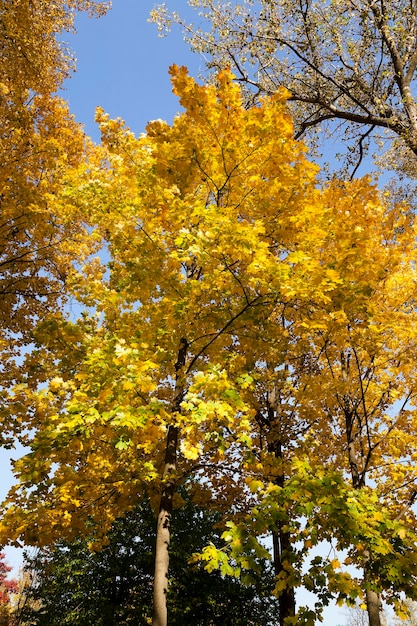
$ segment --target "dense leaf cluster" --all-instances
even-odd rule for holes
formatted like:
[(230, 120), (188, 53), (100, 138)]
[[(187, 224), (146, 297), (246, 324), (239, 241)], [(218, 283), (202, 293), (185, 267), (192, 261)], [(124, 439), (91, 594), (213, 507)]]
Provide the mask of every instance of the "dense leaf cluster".
[[(115, 522), (109, 534), (109, 543), (98, 552), (90, 552), (87, 537), (71, 542), (62, 541), (40, 551), (33, 557), (26, 560), (25, 567), (32, 583), (22, 590), (17, 610), (14, 615), (14, 623), (27, 626), (59, 626), (66, 623), (75, 626), (147, 625), (152, 613), (152, 585), (156, 520), (148, 503), (144, 503)], [(187, 626), (192, 623), (198, 626), (266, 626), (278, 620), (277, 600), (270, 596), (270, 589), (273, 584), (271, 570), (265, 564), (255, 584), (248, 588), (235, 578), (224, 578), (217, 570), (209, 573), (199, 565), (189, 566), (191, 556), (210, 542), (219, 547), (221, 530), (213, 530), (213, 525), (219, 521), (219, 515), (194, 506), (188, 499), (183, 507), (174, 512), (171, 553), (169, 608), (170, 622), (173, 626)]]

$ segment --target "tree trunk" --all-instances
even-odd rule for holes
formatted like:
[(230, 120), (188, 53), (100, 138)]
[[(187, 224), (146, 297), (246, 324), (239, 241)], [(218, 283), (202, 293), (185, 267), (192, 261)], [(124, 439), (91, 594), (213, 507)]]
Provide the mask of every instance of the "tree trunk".
[[(355, 489), (360, 489), (365, 485), (364, 472), (359, 472), (359, 467), (353, 432), (354, 416), (347, 408), (345, 412), (346, 427), (348, 451), (350, 470), (351, 470), (352, 484)], [(369, 626), (381, 626), (381, 621), (380, 612), (381, 604), (379, 594), (368, 588), (365, 591), (365, 597), (369, 622)], [(366, 585), (371, 583), (366, 562), (364, 568), (364, 580)]]
[[(272, 533), (273, 541), (273, 557), (274, 571), (276, 576), (283, 571), (283, 562), (285, 555), (288, 555), (291, 550), (290, 536), (288, 532), (283, 532), (281, 528), (279, 528)], [(279, 604), (279, 622), (280, 626), (284, 626), (284, 622), (286, 618), (295, 616), (295, 595), (294, 588), (290, 587), (286, 587), (281, 593), (278, 598)]]
[[(153, 611), (152, 626), (167, 626), (167, 603), (170, 535), (170, 529), (173, 499), (176, 481), (176, 464), (179, 430), (176, 426), (170, 425), (167, 434), (163, 474), (163, 486), (161, 495), (159, 513), (157, 522), (156, 541), (155, 566), (153, 596)], [(175, 366), (176, 376), (174, 396), (171, 408), (171, 414), (179, 414), (185, 390), (184, 369), (186, 359), (188, 344), (185, 339), (181, 339), (177, 360)]]
[[(366, 602), (369, 621), (369, 626), (381, 626), (380, 611), (380, 598), (378, 594), (374, 591), (370, 589), (366, 589)], [(367, 580), (366, 568), (365, 570), (365, 583)]]
[(165, 480), (161, 496), (160, 507), (157, 523), (156, 542), (155, 567), (153, 597), (153, 615), (152, 626), (166, 626), (167, 622), (167, 602), (170, 536), (170, 529), (172, 510), (172, 505), (175, 485), (176, 454), (178, 439), (178, 428), (170, 426), (168, 430), (166, 446), (166, 450), (164, 466), (164, 476)]
[[(278, 576), (283, 570), (283, 562), (290, 559), (292, 549), (290, 533), (282, 531), (282, 523), (277, 523), (277, 527), (272, 531), (273, 547), (273, 562), (275, 575)], [(295, 592), (293, 587), (287, 587), (278, 595), (279, 609), (279, 622), (280, 626), (284, 626), (285, 620), (287, 618), (295, 616), (296, 603), (295, 602)], [(270, 391), (267, 405), (269, 426), (273, 426), (278, 417), (278, 405), (275, 391)], [(268, 443), (268, 450), (273, 453), (276, 458), (283, 461), (284, 456), (282, 440), (278, 437)], [(283, 467), (282, 472), (276, 479), (276, 484), (283, 488), (285, 483), (285, 477)]]

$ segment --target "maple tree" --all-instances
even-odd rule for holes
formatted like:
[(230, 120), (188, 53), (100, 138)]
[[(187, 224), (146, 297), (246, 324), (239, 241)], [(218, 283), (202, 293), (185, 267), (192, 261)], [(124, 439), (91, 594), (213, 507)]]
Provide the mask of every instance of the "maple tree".
[[(99, 15), (105, 8), (104, 4), (78, 0), (50, 2), (42, 1), (19, 0), (12, 2), (3, 2), (0, 11), (0, 26), (2, 49), (0, 64), (0, 157), (2, 165), (0, 172), (0, 202), (2, 218), (0, 224), (0, 348), (2, 356), (2, 387), (6, 389), (13, 379), (15, 359), (31, 341), (31, 330), (38, 320), (57, 307), (63, 294), (67, 266), (79, 254), (83, 255), (83, 228), (65, 217), (65, 211), (60, 217), (51, 208), (51, 198), (61, 191), (62, 174), (66, 167), (73, 167), (83, 158), (85, 138), (81, 127), (75, 123), (65, 103), (54, 94), (73, 66), (70, 54), (58, 38), (64, 31), (72, 30), (76, 10), (86, 10)], [(10, 440), (7, 434), (8, 423), (2, 422), (2, 442), (10, 446)]]
[[(365, 495), (345, 494), (344, 499), (371, 498), (363, 510), (362, 525), (370, 530), (377, 520), (383, 522), (374, 538), (369, 535), (365, 542), (356, 538), (359, 551), (354, 559), (365, 567), (364, 589), (373, 612), (372, 623), (379, 623), (378, 601), (372, 591), (385, 586), (383, 579), (389, 568), (390, 544), (379, 544), (378, 533), (387, 534), (393, 519), (405, 517), (414, 528), (415, 518), (411, 507), (415, 497), (414, 429), (414, 382), (415, 342), (413, 305), (415, 289), (413, 261), (414, 255), (414, 229), (406, 210), (388, 211), (382, 220), (384, 209), (363, 182), (357, 186), (350, 185), (350, 196), (339, 196), (335, 214), (322, 216), (331, 227), (327, 243), (318, 240), (319, 249), (310, 249), (310, 260), (321, 264), (334, 277), (340, 279), (340, 287), (328, 292), (329, 300), (317, 306), (313, 299), (301, 309), (288, 305), (281, 320), (289, 341), (287, 353), (274, 362), (268, 362), (268, 376), (263, 373), (264, 364), (260, 357), (259, 388), (254, 398), (259, 426), (267, 444), (267, 451), (280, 459), (283, 466), (276, 480), (275, 493), (287, 498), (287, 514), (279, 518), (283, 527), (292, 527), (295, 506), (312, 524), (291, 530), (300, 540), (315, 543), (325, 530), (329, 506), (337, 508), (337, 475), (331, 481), (329, 469), (345, 467), (351, 474), (353, 490), (363, 490), (368, 482), (379, 486)], [(307, 435), (309, 461), (328, 458), (328, 470), (321, 482), (304, 484), (307, 501), (300, 498), (300, 468), (291, 469), (291, 459), (298, 440), (304, 440)], [(295, 573), (290, 561), (295, 558), (285, 541), (288, 531), (281, 533), (280, 543), (286, 568), (278, 574), (284, 581), (291, 576), (293, 583), (302, 584), (299, 570)], [(340, 506), (340, 519), (332, 519), (333, 538), (347, 548), (348, 529), (342, 518), (351, 514)], [(268, 482), (265, 487), (266, 509), (271, 506), (271, 488)], [(247, 521), (252, 529), (259, 510), (258, 505)], [(323, 469), (312, 467), (307, 475), (319, 476)], [(322, 502), (315, 518), (312, 500)], [(413, 577), (411, 568), (408, 582), (412, 593)], [(364, 548), (366, 543), (373, 546), (371, 556)], [(344, 215), (349, 219), (349, 229), (340, 218)], [(392, 568), (388, 578), (393, 585), (395, 576)], [(294, 493), (291, 486), (293, 472), (296, 481)], [(391, 297), (397, 298), (400, 292), (402, 297), (394, 305)], [(237, 536), (232, 531), (228, 541), (233, 542)], [(382, 510), (390, 512), (384, 522)], [(307, 585), (314, 585), (309, 572)], [(260, 513), (265, 528), (265, 511)], [(367, 557), (374, 563), (367, 568)], [(364, 532), (358, 526), (353, 533)], [(320, 219), (317, 215), (316, 224), (320, 229)], [(320, 485), (324, 492), (317, 496)], [(254, 488), (262, 489), (262, 481)], [(336, 570), (341, 564), (335, 559)]]
[[(288, 150), (300, 164), (291, 168), (287, 175), (297, 184), (300, 167), (316, 170), (304, 160), (302, 147), (290, 140), (292, 125), (284, 109), (283, 96), (271, 101), (270, 110), (251, 112), (244, 122), (256, 143), (248, 151), (246, 138), (235, 146), (227, 136), (236, 134), (235, 112), (245, 117), (239, 94), (224, 75), (219, 96), (223, 104), (218, 104), (216, 91), (193, 87), (193, 98), (200, 98), (206, 109), (202, 114), (190, 112), (202, 124), (216, 124), (213, 141), (224, 133), (217, 151), (230, 150), (230, 165), (212, 161), (212, 146), (206, 151), (206, 132), (194, 132), (187, 118), (179, 118), (173, 128), (157, 122), (149, 126), (147, 138), (137, 140), (116, 123), (102, 117), (102, 128), (106, 150), (104, 160), (116, 167), (118, 171), (106, 167), (92, 173), (92, 161), (82, 185), (78, 184), (78, 201), (87, 202), (93, 212), (92, 222), (104, 212), (100, 202), (115, 204), (115, 213), (105, 212), (110, 221), (98, 220), (100, 231), (107, 239), (112, 258), (110, 283), (104, 281), (96, 262), (87, 269), (80, 285), (74, 276), (74, 289), (86, 304), (94, 302), (106, 321), (88, 333), (94, 321), (86, 320), (86, 334), (79, 323), (76, 332), (69, 324), (58, 329), (60, 343), (52, 322), (39, 329), (65, 351), (66, 380), (57, 379), (46, 395), (36, 393), (36, 398), (44, 405), (42, 421), (53, 437), (56, 450), (79, 453), (83, 435), (88, 434), (81, 404), (67, 425), (57, 428), (53, 415), (59, 397), (65, 402), (73, 384), (74, 402), (99, 401), (98, 409), (91, 407), (93, 432), (97, 424), (94, 415), (105, 409), (109, 428), (98, 437), (97, 445), (107, 447), (106, 431), (109, 437), (110, 451), (98, 451), (96, 461), (89, 455), (87, 471), (97, 471), (97, 494), (84, 492), (90, 502), (110, 499), (116, 493), (103, 486), (103, 460), (110, 471), (106, 483), (116, 480), (118, 507), (131, 507), (133, 494), (142, 491), (142, 483), (157, 479), (165, 432), (168, 437), (167, 450), (169, 454), (181, 425), (183, 436), (181, 450), (186, 470), (202, 454), (208, 454), (214, 464), (224, 458), (225, 451), (218, 440), (212, 439), (205, 422), (220, 419), (218, 431), (233, 427), (233, 440), (248, 439), (249, 422), (242, 414), (244, 408), (234, 387), (213, 363), (193, 379), (195, 366), (205, 360), (213, 349), (220, 350), (234, 340), (230, 331), (254, 306), (272, 296), (256, 292), (250, 297), (222, 256), (234, 245), (236, 212), (229, 215), (226, 204), (222, 221), (212, 210), (212, 233), (198, 230), (199, 214), (207, 221), (207, 207), (220, 201), (231, 169), (242, 162), (243, 172), (235, 172), (240, 181), (235, 193), (241, 198), (243, 176), (252, 171), (251, 187), (262, 182), (263, 174), (258, 165), (271, 160), (279, 161), (282, 150)], [(261, 256), (267, 254), (266, 243), (256, 241), (257, 228), (251, 215), (246, 225), (242, 222), (238, 241), (244, 266), (252, 264), (255, 244)], [(43, 541), (51, 539), (51, 532), (62, 532), (60, 506), (56, 500), (52, 506), (60, 529), (48, 516), (45, 509), (31, 526), (36, 533), (46, 523), (49, 529)], [(166, 479), (163, 490), (160, 529), (167, 533), (174, 482)], [(221, 247), (212, 258), (202, 247), (204, 271), (194, 264), (193, 256), (201, 238), (212, 238), (211, 248)], [(41, 488), (42, 476), (49, 482), (54, 453), (43, 456), (46, 466), (27, 477)], [(48, 370), (47, 357), (40, 350), (29, 357), (30, 366)], [(163, 599), (166, 580), (166, 544), (162, 540), (162, 590), (156, 581), (155, 588)], [(90, 373), (102, 370), (104, 377), (92, 395), (88, 390)], [(80, 505), (84, 490), (72, 494), (67, 490), (69, 483), (63, 479), (65, 510), (74, 496)], [(77, 429), (75, 447), (59, 443), (68, 427)], [(282, 120), (279, 131), (263, 146), (267, 130), (275, 125), (277, 114)], [(263, 269), (257, 260), (252, 266), (260, 290), (263, 283)], [(199, 389), (210, 390), (210, 400), (199, 407)], [(193, 83), (180, 71), (177, 81), (182, 81), (185, 95)], [(186, 384), (189, 408), (183, 418), (179, 410), (184, 397)], [(196, 150), (203, 161), (190, 171), (189, 162)], [(76, 516), (67, 512), (68, 530), (77, 530)], [(110, 521), (115, 514), (110, 507), (102, 507), (98, 512)], [(119, 402), (133, 405), (120, 422)], [(216, 169), (202, 185), (203, 172), (212, 163)], [(135, 267), (130, 267), (133, 250), (141, 254)], [(152, 146), (158, 147), (159, 156), (156, 174)], [(77, 467), (68, 459), (58, 472)], [(194, 440), (201, 428), (208, 432), (201, 442)], [(192, 201), (193, 212), (178, 211)], [(18, 405), (27, 393), (26, 389), (16, 396)], [(231, 294), (224, 302), (223, 282)], [(122, 365), (128, 376), (121, 381), (119, 374)], [(143, 339), (131, 328), (146, 330)], [(34, 428), (41, 414), (34, 408)], [(221, 233), (224, 228), (229, 237), (222, 244)], [(78, 513), (87, 513), (86, 508), (77, 504)], [(144, 193), (140, 218), (138, 202)], [(122, 212), (120, 201), (124, 196), (127, 202)], [(188, 378), (182, 380), (186, 360)], [(72, 340), (73, 348), (68, 356), (68, 343)], [(175, 169), (169, 163), (177, 155)], [(132, 268), (127, 282), (126, 267)], [(115, 330), (124, 318), (126, 325)], [(196, 405), (190, 400), (194, 389)], [(226, 110), (228, 119), (219, 118)], [(68, 206), (69, 192), (63, 198)], [(56, 353), (50, 359), (56, 365)], [(48, 509), (53, 502), (43, 502)], [(143, 426), (138, 428), (137, 415)]]
[[(5, 503), (0, 538), (45, 546), (62, 537), (72, 539), (94, 521), (104, 536), (117, 516), (133, 508), (146, 490), (159, 510), (154, 589), (154, 625), (165, 625), (171, 510), (182, 503), (176, 488), (192, 474), (194, 500), (223, 514), (225, 548), (207, 547), (200, 556), (208, 568), (249, 581), (259, 559), (269, 557), (258, 537), (272, 532), (274, 539), (274, 563), (281, 624), (313, 624), (331, 598), (349, 601), (366, 594), (372, 626), (379, 621), (373, 609), (378, 592), (394, 603), (402, 591), (412, 592), (415, 575), (415, 518), (410, 506), (415, 478), (413, 432), (415, 383), (414, 224), (407, 207), (386, 207), (369, 180), (331, 184), (320, 190), (315, 179), (318, 168), (306, 159), (304, 146), (294, 138), (284, 89), (249, 110), (229, 71), (218, 74), (216, 86), (198, 86), (183, 69), (172, 67), (174, 88), (185, 111), (171, 126), (157, 119), (137, 139), (122, 123), (98, 111), (103, 146), (88, 149), (88, 159), (66, 169), (64, 189), (49, 200), (55, 211), (86, 222), (92, 247), (102, 246), (103, 256), (68, 268), (67, 287), (87, 311), (76, 324), (57, 312), (39, 324), (33, 335), (35, 350), (24, 359), (21, 383), (12, 391), (4, 411), (24, 426), (20, 436), (31, 451), (15, 463), (17, 483)], [(344, 564), (337, 558), (308, 558), (312, 547), (329, 540), (336, 550), (348, 550)], [(294, 589), (302, 585), (319, 595), (315, 607), (295, 607)], [(365, 572), (354, 580), (343, 567), (352, 562)]]
[(231, 66), (239, 81), (247, 87), (249, 102), (255, 101), (259, 94), (271, 94), (282, 85), (290, 90), (296, 136), (311, 136), (324, 130), (332, 133), (343, 123), (345, 144), (350, 146), (343, 154), (356, 170), (361, 161), (370, 137), (382, 129), (382, 139), (397, 137), (412, 155), (417, 155), (417, 113), (414, 90), (417, 57), (415, 48), (416, 32), (416, 5), (402, 0), (334, 0), (324, 3), (319, 0), (243, 0), (231, 3), (224, 0), (190, 0), (188, 4), (197, 12), (195, 26), (167, 2), (151, 12), (161, 34), (167, 32), (173, 23), (180, 25), (191, 48), (201, 54), (210, 70)]
[[(0, 226), (1, 295), (2, 306), (1, 333), (24, 333), (25, 328), (49, 299), (53, 301), (64, 266), (60, 261), (59, 253), (54, 260), (52, 251), (62, 236), (62, 225), (49, 209), (48, 197), (56, 192), (64, 167), (73, 165), (82, 156), (84, 138), (81, 128), (75, 124), (64, 102), (53, 95), (72, 69), (73, 63), (69, 52), (57, 37), (64, 32), (72, 29), (76, 10), (87, 10), (98, 15), (105, 10), (105, 4), (87, 1), (53, 2), (21, 0), (14, 2), (3, 2), (0, 11), (0, 24), (2, 44), (2, 53), (0, 61), (0, 119), (2, 130), (0, 137), (0, 154), (2, 165), (0, 175), (2, 220)], [(47, 276), (52, 276), (49, 285)]]

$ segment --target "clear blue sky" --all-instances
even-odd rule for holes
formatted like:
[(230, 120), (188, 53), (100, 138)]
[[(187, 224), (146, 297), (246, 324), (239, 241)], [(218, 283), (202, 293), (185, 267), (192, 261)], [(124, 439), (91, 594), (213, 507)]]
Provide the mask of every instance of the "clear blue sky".
[[(180, 109), (177, 99), (171, 91), (168, 69), (171, 64), (186, 65), (195, 77), (203, 67), (200, 58), (190, 52), (178, 31), (172, 33), (166, 38), (158, 38), (156, 25), (148, 22), (149, 13), (155, 3), (151, 0), (114, 0), (112, 10), (105, 16), (99, 19), (89, 19), (84, 13), (77, 17), (77, 35), (65, 37), (77, 56), (77, 71), (66, 83), (63, 97), (69, 101), (71, 110), (79, 121), (85, 125), (85, 131), (95, 139), (99, 139), (97, 128), (93, 121), (96, 106), (101, 106), (110, 116), (123, 118), (135, 134), (142, 133), (147, 121), (160, 118), (170, 122)], [(176, 1), (177, 8), (186, 10), (187, 5), (184, 0)]]
[[(151, 0), (113, 0), (113, 8), (107, 15), (97, 20), (81, 15), (77, 17), (77, 34), (64, 36), (77, 56), (77, 71), (66, 83), (62, 95), (70, 104), (70, 109), (78, 121), (84, 125), (86, 133), (99, 142), (99, 133), (94, 121), (95, 107), (100, 106), (112, 117), (121, 117), (135, 134), (142, 133), (148, 120), (160, 118), (171, 121), (180, 108), (177, 98), (172, 93), (167, 69), (172, 63), (188, 66), (192, 75), (196, 77), (204, 69), (201, 59), (189, 51), (179, 32), (174, 32), (164, 39), (158, 38), (156, 26), (147, 21), (149, 13), (155, 3)], [(337, 609), (329, 609), (326, 613), (325, 626), (336, 626), (345, 622), (345, 612)], [(0, 461), (3, 477), (0, 487), (0, 497), (5, 495), (10, 483), (7, 476), (8, 452), (3, 451)], [(7, 556), (10, 564), (16, 567), (21, 563), (21, 552), (7, 548)], [(171, 0), (177, 11), (187, 11), (185, 0)], [(303, 598), (301, 603), (307, 603), (309, 599)]]

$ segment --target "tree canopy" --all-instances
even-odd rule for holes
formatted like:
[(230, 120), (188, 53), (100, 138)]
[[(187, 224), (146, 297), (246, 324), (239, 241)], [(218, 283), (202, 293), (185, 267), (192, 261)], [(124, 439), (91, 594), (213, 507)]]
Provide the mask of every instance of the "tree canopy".
[(76, 11), (87, 11), (92, 15), (102, 15), (110, 5), (92, 0), (56, 0), (53, 4), (44, 0), (33, 2), (28, 0), (9, 1), (3, 2), (0, 11), (0, 23), (2, 46), (2, 54), (0, 62), (0, 81), (4, 99), (9, 99), (16, 106), (25, 104), (32, 93), (46, 95), (54, 93), (73, 68), (72, 54), (58, 36), (73, 29)]
[[(16, 419), (29, 452), (14, 464), (18, 481), (5, 503), (0, 538), (43, 546), (87, 531), (92, 518), (103, 533), (93, 540), (98, 547), (116, 518), (133, 509), (146, 491), (159, 512), (155, 574), (154, 625), (166, 624), (166, 586), (172, 509), (178, 502), (178, 487), (194, 475), (192, 495), (196, 503), (219, 512), (226, 528), (223, 547), (209, 546), (200, 554), (207, 567), (249, 582), (260, 561), (269, 556), (259, 537), (272, 533), (274, 544), (275, 591), (280, 598), (281, 623), (313, 624), (330, 600), (351, 601), (365, 594), (370, 608), (376, 604), (372, 594), (383, 593), (391, 603), (415, 588), (416, 521), (413, 511), (415, 472), (414, 418), (416, 329), (414, 305), (415, 224), (407, 206), (388, 206), (368, 179), (347, 183), (335, 180), (321, 189), (316, 181), (317, 167), (306, 159), (304, 145), (294, 139), (292, 122), (285, 105), (290, 93), (282, 89), (250, 109), (229, 71), (220, 72), (214, 86), (199, 86), (183, 68), (172, 67), (173, 85), (185, 110), (171, 125), (157, 119), (137, 139), (120, 120), (112, 120), (100, 109), (97, 114), (102, 133), (102, 147), (88, 147), (85, 159), (65, 168), (62, 188), (50, 198), (51, 210), (85, 226), (91, 249), (103, 249), (101, 256), (68, 267), (67, 289), (86, 309), (76, 324), (57, 312), (42, 321), (33, 334), (34, 349), (21, 365), (21, 381), (9, 394), (4, 414)], [(317, 593), (315, 607), (296, 607), (292, 594), (301, 585)], [(308, 559), (312, 549), (323, 540), (346, 557)], [(354, 564), (365, 573), (353, 578), (345, 567)]]

